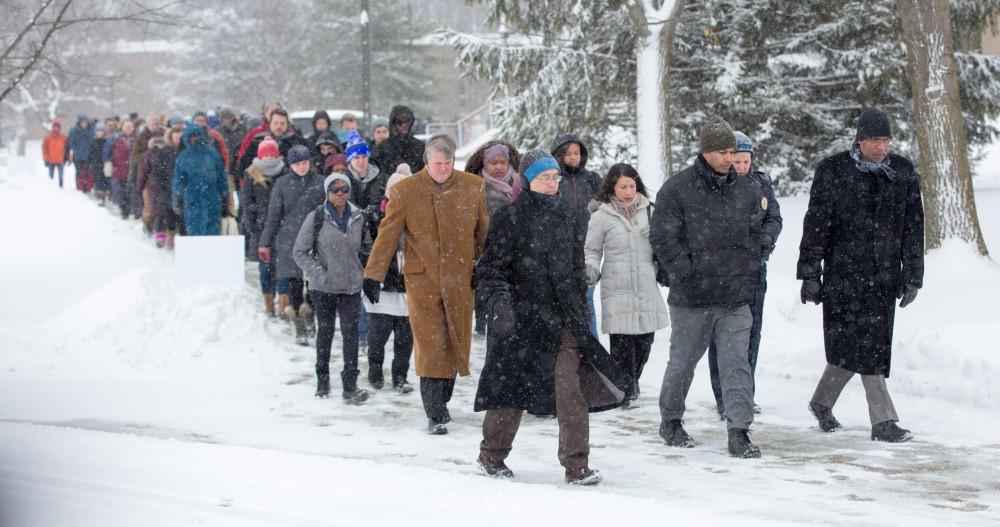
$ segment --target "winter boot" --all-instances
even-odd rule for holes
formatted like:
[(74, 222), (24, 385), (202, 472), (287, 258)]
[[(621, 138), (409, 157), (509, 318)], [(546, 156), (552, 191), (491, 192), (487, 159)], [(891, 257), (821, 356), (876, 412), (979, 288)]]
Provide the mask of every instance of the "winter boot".
[(565, 475), (566, 482), (572, 485), (589, 486), (595, 485), (601, 482), (603, 478), (601, 474), (598, 470), (587, 468), (576, 470), (566, 470)]
[(380, 391), (384, 386), (384, 376), (382, 368), (382, 364), (369, 363), (368, 374), (368, 381), (373, 388)]
[(428, 421), (428, 433), (432, 435), (444, 435), (448, 433), (448, 430), (446, 426), (447, 420), (430, 418)]
[(318, 382), (315, 397), (320, 398), (325, 398), (329, 397), (330, 389), (330, 385), (329, 374), (327, 373), (325, 374), (318, 374), (317, 376)]
[(292, 318), (294, 324), (295, 340), (296, 344), (302, 346), (308, 346), (309, 344), (308, 340), (306, 318), (301, 314), (296, 314), (293, 308), (290, 305), (286, 310), (291, 313), (287, 315)]
[(263, 296), (264, 306), (266, 315), (270, 318), (274, 318), (276, 314), (275, 312), (274, 297), (274, 293), (264, 293)]
[(166, 244), (166, 232), (162, 231), (157, 231), (155, 234), (155, 243), (157, 248), (164, 248)]
[(824, 432), (832, 432), (842, 427), (841, 424), (836, 420), (832, 413), (832, 409), (811, 401), (809, 404), (809, 408), (811, 412), (817, 419), (820, 430)]
[(513, 472), (507, 467), (503, 461), (495, 462), (488, 460), (481, 454), (477, 460), (477, 466), (479, 470), (489, 477), (500, 479), (509, 479), (514, 477)]
[(393, 380), (393, 387), (397, 394), (404, 395), (413, 392), (414, 388), (410, 385), (406, 379), (399, 380)]
[(678, 419), (662, 421), (659, 428), (659, 434), (665, 442), (667, 446), (686, 448), (691, 448), (695, 446), (694, 439), (684, 430), (682, 420)]
[(305, 323), (306, 333), (308, 337), (314, 338), (316, 333), (316, 320), (314, 311), (311, 305), (307, 303), (303, 303), (300, 307), (299, 312), (299, 316), (303, 318)]
[(894, 421), (884, 421), (873, 425), (871, 435), (872, 441), (882, 441), (892, 443), (900, 443), (910, 441), (913, 437), (911, 432), (898, 426)]
[(341, 372), (343, 390), (342, 394), (342, 398), (345, 404), (356, 405), (363, 403), (368, 399), (368, 391), (357, 388), (357, 382), (358, 370), (352, 371), (345, 371)]
[(738, 429), (734, 428), (728, 430), (728, 448), (730, 456), (740, 458), (757, 458), (761, 457), (760, 449), (749, 440), (749, 430), (745, 429)]
[(291, 321), (294, 316), (294, 311), (292, 311), (292, 316), (289, 316), (288, 308), (290, 307), (290, 302), (288, 294), (278, 294), (278, 307), (280, 316), (284, 320)]

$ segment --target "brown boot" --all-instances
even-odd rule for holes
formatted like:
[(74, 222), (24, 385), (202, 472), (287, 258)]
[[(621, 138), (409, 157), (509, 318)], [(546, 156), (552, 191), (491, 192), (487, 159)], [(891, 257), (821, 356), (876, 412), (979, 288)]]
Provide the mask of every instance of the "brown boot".
[(283, 320), (291, 321), (294, 316), (294, 310), (292, 316), (289, 316), (288, 311), (290, 307), (290, 302), (288, 294), (278, 294), (278, 306), (279, 314)]
[(174, 245), (176, 233), (175, 231), (167, 231), (166, 245), (165, 245), (168, 250), (174, 250)]
[(316, 331), (316, 320), (312, 306), (308, 303), (303, 303), (299, 310), (299, 316), (304, 319), (306, 327), (306, 333), (308, 337), (315, 337)]
[(265, 310), (265, 312), (270, 319), (275, 317), (274, 293), (264, 293), (263, 295)]

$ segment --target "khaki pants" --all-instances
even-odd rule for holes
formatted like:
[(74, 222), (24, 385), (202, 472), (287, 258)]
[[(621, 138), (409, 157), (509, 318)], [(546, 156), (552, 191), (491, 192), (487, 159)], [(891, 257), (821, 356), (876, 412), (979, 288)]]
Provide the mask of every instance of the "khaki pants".
[[(564, 328), (560, 336), (560, 343), (556, 360), (555, 383), (556, 415), (559, 428), (559, 440), (558, 457), (561, 465), (568, 471), (576, 471), (588, 468), (589, 448), (589, 409), (581, 386), (579, 370), (582, 358), (582, 352), (569, 331)], [(501, 462), (509, 455), (523, 415), (523, 410), (510, 408), (487, 410), (483, 425), (483, 439), (481, 443), (481, 456), (492, 462)]]
[(142, 190), (142, 200), (143, 204), (142, 211), (142, 221), (147, 230), (153, 230), (154, 213), (152, 204), (149, 193), (149, 188)]
[[(862, 383), (865, 389), (871, 425), (887, 421), (898, 422), (898, 416), (886, 386), (885, 377), (881, 375), (861, 375)], [(833, 408), (846, 384), (856, 374), (828, 363), (812, 397), (812, 402), (819, 404), (827, 408)]]

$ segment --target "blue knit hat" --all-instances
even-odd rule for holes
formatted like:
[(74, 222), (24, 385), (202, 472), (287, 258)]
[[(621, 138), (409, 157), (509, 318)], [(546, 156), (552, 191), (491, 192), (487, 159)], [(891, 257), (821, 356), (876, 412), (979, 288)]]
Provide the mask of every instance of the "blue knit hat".
[(753, 154), (754, 152), (754, 148), (752, 143), (748, 136), (743, 133), (737, 130), (734, 134), (736, 138), (736, 152), (747, 152)]
[(529, 183), (542, 172), (553, 169), (558, 171), (560, 168), (558, 162), (551, 155), (540, 149), (534, 149), (525, 153), (521, 160), (521, 166), (525, 167), (523, 170), (522, 175)]
[(370, 156), (370, 150), (364, 138), (355, 130), (350, 132), (347, 141), (346, 154), (349, 163), (355, 156), (359, 155)]

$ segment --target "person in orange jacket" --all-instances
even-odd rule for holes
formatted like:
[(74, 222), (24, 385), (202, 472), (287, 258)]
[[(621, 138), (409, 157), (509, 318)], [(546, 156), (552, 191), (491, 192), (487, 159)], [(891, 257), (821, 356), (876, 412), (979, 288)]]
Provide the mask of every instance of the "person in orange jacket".
[(61, 121), (58, 119), (53, 119), (49, 133), (43, 138), (42, 147), (43, 160), (48, 170), (50, 179), (54, 179), (54, 172), (58, 169), (59, 186), (63, 188), (63, 166), (67, 161), (68, 137), (61, 129)]

